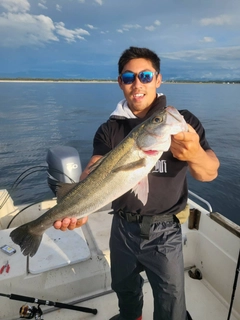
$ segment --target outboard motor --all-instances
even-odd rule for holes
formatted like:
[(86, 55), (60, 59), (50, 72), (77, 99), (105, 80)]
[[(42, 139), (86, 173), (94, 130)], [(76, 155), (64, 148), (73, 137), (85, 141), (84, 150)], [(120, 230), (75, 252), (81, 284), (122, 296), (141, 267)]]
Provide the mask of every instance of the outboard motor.
[(46, 160), (48, 164), (48, 185), (56, 196), (56, 189), (58, 182), (68, 183), (79, 182), (80, 177), (82, 170), (80, 159), (78, 152), (75, 148), (67, 146), (59, 146), (48, 149)]

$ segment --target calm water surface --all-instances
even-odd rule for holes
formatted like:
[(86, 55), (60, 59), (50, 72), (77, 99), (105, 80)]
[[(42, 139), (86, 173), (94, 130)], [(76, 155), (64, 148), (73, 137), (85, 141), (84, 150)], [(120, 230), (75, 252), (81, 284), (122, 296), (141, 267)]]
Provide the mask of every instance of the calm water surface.
[[(117, 84), (99, 83), (11, 83), (0, 83), (0, 188), (11, 189), (14, 182), (24, 170), (37, 166), (46, 166), (46, 157), (47, 149), (57, 145), (66, 145), (75, 147), (80, 154), (83, 168), (91, 156), (93, 136), (99, 125), (108, 118), (118, 101), (122, 99), (122, 93)], [(214, 182), (201, 183), (189, 177), (189, 188), (210, 202), (214, 211), (220, 212), (240, 225), (240, 175), (239, 170), (240, 148), (240, 132), (239, 128), (240, 118), (240, 106), (239, 99), (240, 85), (214, 84), (163, 84), (158, 91), (166, 94), (168, 103), (179, 109), (188, 109), (198, 117), (205, 127), (210, 145), (219, 157), (221, 164), (218, 177)], [(52, 192), (48, 189), (46, 169), (28, 175), (15, 189), (10, 192), (16, 204), (37, 201), (52, 197)]]

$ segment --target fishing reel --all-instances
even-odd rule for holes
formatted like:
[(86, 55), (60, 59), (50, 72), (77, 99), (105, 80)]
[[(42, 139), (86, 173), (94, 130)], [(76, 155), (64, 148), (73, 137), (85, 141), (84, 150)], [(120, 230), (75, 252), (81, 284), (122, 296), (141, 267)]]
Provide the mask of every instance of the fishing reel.
[(77, 306), (75, 305), (58, 302), (55, 302), (47, 300), (38, 299), (33, 297), (23, 296), (15, 294), (8, 294), (0, 293), (0, 296), (8, 297), (9, 299), (27, 302), (34, 303), (38, 303), (38, 307), (37, 308), (33, 306), (26, 305), (26, 304), (21, 307), (19, 312), (20, 316), (20, 318), (31, 319), (35, 318), (37, 320), (43, 320), (43, 313), (40, 307), (40, 305), (54, 306), (54, 307), (59, 308), (64, 308), (66, 309), (79, 311), (89, 313), (96, 315), (98, 311), (97, 309), (93, 309), (84, 307)]
[(43, 316), (42, 318), (43, 313), (39, 304), (37, 308), (34, 306), (24, 305), (20, 308), (19, 315), (20, 313), (20, 318), (31, 319), (39, 320), (43, 320)]

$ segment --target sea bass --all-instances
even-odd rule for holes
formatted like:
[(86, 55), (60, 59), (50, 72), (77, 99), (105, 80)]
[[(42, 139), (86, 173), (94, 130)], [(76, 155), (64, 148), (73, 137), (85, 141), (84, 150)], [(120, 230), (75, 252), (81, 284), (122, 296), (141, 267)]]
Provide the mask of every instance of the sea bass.
[(13, 242), (19, 245), (23, 255), (35, 256), (40, 244), (44, 231), (51, 227), (56, 220), (61, 220), (66, 217), (77, 217), (78, 219), (94, 212), (108, 204), (130, 190), (141, 200), (143, 204), (146, 204), (148, 196), (148, 174), (161, 156), (163, 152), (169, 149), (171, 142), (171, 136), (180, 132), (189, 130), (183, 116), (173, 107), (169, 106), (163, 110), (156, 111), (153, 115), (132, 130), (125, 139), (110, 152), (99, 160), (92, 166), (90, 174), (83, 180), (78, 183), (72, 184), (60, 184), (58, 192), (58, 203), (38, 218), (14, 229), (10, 234)]

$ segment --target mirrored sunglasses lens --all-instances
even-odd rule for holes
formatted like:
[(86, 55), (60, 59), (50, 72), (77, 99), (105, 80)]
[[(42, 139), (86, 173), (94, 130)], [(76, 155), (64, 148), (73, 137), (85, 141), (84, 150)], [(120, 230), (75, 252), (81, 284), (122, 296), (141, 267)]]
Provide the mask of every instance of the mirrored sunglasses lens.
[(121, 77), (124, 84), (132, 84), (134, 82), (135, 78), (135, 74), (133, 73), (129, 73), (131, 72), (127, 73), (122, 74), (122, 75)]
[(152, 81), (153, 77), (153, 72), (147, 71), (142, 71), (144, 72), (140, 72), (138, 76), (139, 78), (142, 83), (148, 83)]

